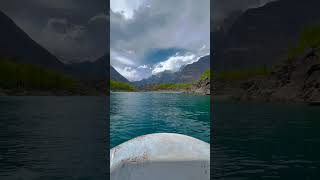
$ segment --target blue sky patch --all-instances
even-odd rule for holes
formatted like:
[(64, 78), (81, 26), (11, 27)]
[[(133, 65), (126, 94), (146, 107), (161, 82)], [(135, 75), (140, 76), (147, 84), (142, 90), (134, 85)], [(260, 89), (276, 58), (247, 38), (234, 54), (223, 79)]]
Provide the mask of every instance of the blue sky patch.
[(174, 55), (177, 53), (182, 53), (182, 54), (186, 52), (186, 50), (185, 49), (177, 48), (167, 48), (165, 49), (153, 49), (147, 52), (144, 57), (145, 57), (143, 62), (146, 64), (151, 65), (153, 65), (160, 62), (165, 60)]

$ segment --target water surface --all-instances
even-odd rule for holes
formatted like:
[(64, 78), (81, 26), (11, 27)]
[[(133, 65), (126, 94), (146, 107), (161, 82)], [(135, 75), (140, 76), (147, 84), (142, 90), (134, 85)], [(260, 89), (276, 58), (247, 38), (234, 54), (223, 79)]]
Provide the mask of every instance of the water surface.
[(106, 179), (106, 173), (109, 167), (105, 157), (108, 152), (106, 141), (107, 134), (106, 101), (105, 97), (0, 97), (0, 180), (18, 180), (22, 179), (33, 180), (86, 180), (84, 179), (97, 180)]
[(271, 179), (292, 180), (319, 179), (320, 175), (320, 108), (303, 105), (296, 105), (249, 103), (235, 103), (231, 102), (215, 101), (213, 114), (214, 120), (214, 140), (212, 147), (212, 168), (211, 172), (214, 179), (221, 180), (248, 180)]
[(188, 135), (210, 143), (210, 96), (197, 96), (188, 94), (178, 93), (143, 92), (127, 93), (120, 93), (111, 93), (110, 100), (110, 127), (111, 147), (112, 147), (138, 136), (153, 133), (178, 133)]

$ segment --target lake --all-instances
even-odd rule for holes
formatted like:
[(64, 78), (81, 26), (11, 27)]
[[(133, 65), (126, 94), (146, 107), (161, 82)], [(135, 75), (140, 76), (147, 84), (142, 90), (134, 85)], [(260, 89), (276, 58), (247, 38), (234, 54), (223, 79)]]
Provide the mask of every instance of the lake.
[(144, 92), (134, 92), (130, 93), (122, 92), (113, 92), (110, 97), (110, 128), (111, 148), (135, 137), (152, 133), (176, 133), (188, 135), (199, 139), (209, 143), (210, 141), (210, 96), (197, 96), (189, 94), (179, 93)]
[[(86, 179), (95, 180), (105, 179), (109, 167), (106, 160), (109, 155), (109, 150), (106, 143), (108, 135), (106, 97), (0, 97), (0, 180), (32, 179), (61, 180)], [(222, 101), (214, 101), (213, 107), (214, 127), (211, 159), (212, 157), (212, 178), (220, 180), (245, 180), (276, 179), (287, 180), (318, 179), (320, 174), (320, 108), (293, 104), (289, 105), (262, 103), (237, 103)], [(144, 134), (159, 132), (172, 132), (184, 134), (209, 142), (210, 136), (209, 106), (210, 101), (209, 97), (175, 93), (112, 93), (110, 99), (110, 128), (111, 146), (113, 147), (125, 141)]]
[(319, 179), (320, 175), (320, 107), (312, 107), (305, 105), (290, 104), (292, 105), (260, 103), (237, 103), (221, 101), (214, 101), (214, 110), (213, 114), (214, 120), (214, 140), (211, 153), (212, 163), (212, 167), (211, 171), (213, 179), (222, 180), (244, 180), (275, 179), (288, 180)]
[(19, 179), (36, 180), (81, 180), (87, 179), (94, 180), (106, 179), (109, 167), (106, 156), (110, 154), (107, 145), (107, 118), (106, 97), (0, 97), (0, 180), (21, 180)]

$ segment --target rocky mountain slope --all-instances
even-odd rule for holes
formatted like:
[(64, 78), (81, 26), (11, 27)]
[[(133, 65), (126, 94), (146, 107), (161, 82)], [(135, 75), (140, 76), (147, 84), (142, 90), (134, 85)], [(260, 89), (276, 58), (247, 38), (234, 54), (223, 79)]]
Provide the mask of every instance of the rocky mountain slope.
[(165, 71), (156, 75), (154, 75), (146, 79), (132, 83), (138, 86), (143, 86), (159, 84), (164, 84), (185, 83), (192, 83), (198, 80), (205, 70), (210, 68), (210, 54), (199, 59), (198, 61), (191, 64), (185, 66), (179, 71), (175, 73), (169, 71)]
[(159, 84), (163, 84), (176, 83), (176, 74), (170, 71), (165, 71), (158, 74), (154, 75), (146, 79), (144, 79), (140, 81), (133, 82), (134, 85), (142, 87), (143, 86), (154, 85)]
[(110, 65), (110, 79), (113, 80), (122, 82), (129, 83), (129, 81), (124, 77)]
[(319, 23), (320, 21), (320, 12), (318, 8), (320, 5), (320, 1), (316, 0), (300, 1), (302, 0), (279, 0), (266, 4), (265, 6), (248, 10), (237, 18), (227, 32), (215, 31), (212, 37), (213, 39), (214, 61), (213, 61), (215, 69), (220, 70), (227, 70), (247, 67), (266, 64), (269, 65), (273, 64), (279, 61), (279, 57), (285, 56), (287, 51), (296, 41), (301, 30), (307, 26)]
[(314, 56), (310, 57), (303, 56), (303, 57), (293, 59), (285, 62), (279, 65), (271, 72), (269, 76), (262, 78), (254, 78), (241, 83), (239, 89), (239, 93), (234, 95), (235, 98), (241, 100), (253, 100), (274, 101), (297, 102), (320, 102), (320, 60), (318, 56)]
[(205, 71), (206, 70), (210, 68), (210, 55), (200, 58), (197, 62), (187, 65), (180, 70), (182, 71), (177, 72), (176, 75), (175, 81), (181, 83), (188, 83), (193, 82), (198, 80), (199, 78)]
[(94, 88), (97, 86), (101, 86), (101, 82), (105, 82), (108, 77), (107, 64), (109, 55), (107, 54), (101, 58), (93, 62), (88, 62), (69, 64), (65, 64), (62, 62), (47, 50), (33, 40), (22, 30), (7, 16), (4, 13), (0, 12), (0, 22), (1, 26), (0, 31), (0, 58), (12, 61), (18, 64), (24, 64), (35, 65), (41, 67), (45, 71), (49, 69), (61, 74), (64, 75), (64, 74), (73, 78), (78, 82), (78, 87), (82, 89)]
[(35, 64), (47, 68), (54, 69), (63, 70), (64, 64), (61, 62), (54, 56), (34, 41), (23, 31), (7, 16), (4, 13), (0, 12), (0, 22), (1, 26), (0, 31), (0, 57), (7, 57), (15, 60), (22, 63)]
[(108, 71), (107, 70), (108, 60), (109, 54), (105, 54), (104, 56), (95, 61), (91, 62), (85, 61), (87, 62), (69, 64), (65, 65), (65, 72), (66, 72), (71, 75), (78, 79), (80, 79), (84, 81), (88, 81), (105, 80), (107, 76)]
[(211, 82), (209, 77), (207, 77), (205, 78), (200, 80), (188, 88), (187, 88), (186, 92), (198, 94), (203, 95), (211, 95), (211, 85), (210, 81)]

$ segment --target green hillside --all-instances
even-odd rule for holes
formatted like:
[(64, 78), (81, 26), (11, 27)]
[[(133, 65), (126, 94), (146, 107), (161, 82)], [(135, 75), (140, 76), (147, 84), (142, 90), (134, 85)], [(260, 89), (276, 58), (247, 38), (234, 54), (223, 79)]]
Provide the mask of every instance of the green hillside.
[(305, 28), (300, 34), (299, 40), (297, 45), (294, 47), (289, 49), (288, 56), (289, 59), (291, 59), (301, 55), (307, 51), (309, 49), (313, 48), (318, 50), (319, 52), (320, 44), (320, 25), (313, 25), (315, 26), (310, 26)]
[(237, 70), (225, 71), (213, 72), (213, 78), (228, 80), (242, 80), (247, 79), (253, 77), (261, 76), (265, 76), (268, 75), (270, 70), (265, 66), (258, 66), (260, 67), (255, 67), (243, 69)]
[(199, 80), (203, 80), (207, 78), (211, 79), (210, 78), (211, 71), (210, 70), (210, 69), (208, 69), (206, 70), (205, 71), (200, 77)]
[(191, 86), (193, 84), (187, 83), (179, 83), (177, 84), (164, 84), (156, 85), (152, 87), (152, 90), (173, 90), (177, 89), (184, 88)]
[(127, 91), (131, 92), (136, 90), (135, 87), (132, 86), (126, 83), (121, 82), (112, 80), (110, 80), (110, 89), (114, 91)]
[(52, 70), (45, 69), (35, 65), (25, 64), (19, 64), (9, 60), (0, 57), (0, 88), (9, 89), (15, 89), (38, 90), (60, 90), (75, 91), (75, 81), (71, 78), (65, 75)]

